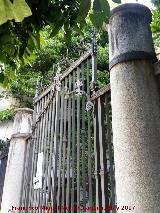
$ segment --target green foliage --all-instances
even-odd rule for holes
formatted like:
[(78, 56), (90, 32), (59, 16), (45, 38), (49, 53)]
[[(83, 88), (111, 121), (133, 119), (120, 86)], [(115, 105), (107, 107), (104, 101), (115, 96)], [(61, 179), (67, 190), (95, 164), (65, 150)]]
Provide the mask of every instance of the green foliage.
[(13, 95), (19, 102), (21, 107), (27, 107), (32, 108), (33, 106), (33, 98), (35, 94), (35, 90), (37, 79), (39, 78), (40, 74), (32, 71), (28, 71), (24, 74), (19, 72), (17, 75), (17, 80), (11, 84), (10, 89), (10, 90)]
[[(23, 65), (32, 63), (31, 58), (35, 57), (34, 56), (34, 51), (41, 47), (42, 43), (41, 42), (40, 33), (42, 29), (49, 25), (50, 27), (50, 37), (56, 36), (59, 32), (63, 31), (64, 36), (64, 41), (63, 46), (70, 45), (72, 41), (75, 31), (78, 33), (82, 32), (86, 25), (87, 18), (90, 18), (91, 23), (99, 29), (102, 29), (103, 24), (108, 22), (110, 11), (109, 0), (58, 0), (54, 1), (50, 0), (5, 0), (0, 0), (1, 5), (2, 5), (0, 9), (1, 13), (0, 22), (0, 47), (1, 51), (0, 58), (0, 62), (5, 66), (4, 70), (8, 69), (8, 73), (1, 73), (0, 79), (0, 83), (4, 83), (6, 87), (9, 83), (15, 79), (10, 79), (10, 72), (16, 74), (17, 70)], [(115, 0), (114, 2), (120, 2), (119, 0)]]
[(158, 7), (160, 4), (160, 0), (151, 0), (151, 1), (154, 5)]
[(160, 32), (160, 8), (159, 8), (155, 10), (152, 17), (153, 17), (152, 20), (152, 25), (151, 23), (152, 31), (153, 33), (157, 33)]
[[(91, 48), (92, 38), (92, 29), (91, 22), (88, 20), (86, 25), (81, 32), (73, 31), (70, 45), (66, 48), (65, 43), (64, 33), (62, 30), (53, 38), (49, 37), (52, 30), (50, 26), (45, 27), (43, 31), (40, 32), (41, 49), (37, 49), (32, 55), (29, 59), (29, 64), (27, 63), (23, 65), (18, 69), (16, 81), (13, 81), (11, 84), (10, 89), (14, 97), (19, 100), (21, 106), (25, 106), (32, 107), (33, 98), (35, 94), (35, 91), (37, 79), (41, 79), (45, 85), (50, 85), (52, 81), (50, 77), (54, 76), (58, 66), (60, 66), (62, 72), (64, 72), (74, 61), (78, 59), (83, 52), (87, 51), (88, 48)], [(106, 46), (106, 42), (108, 42), (108, 36), (106, 32), (101, 31), (97, 34), (98, 50), (98, 71), (97, 76), (100, 87), (101, 87), (108, 82), (109, 78), (106, 78), (106, 74), (108, 70), (108, 46)]]
[(10, 108), (12, 109), (8, 109), (1, 111), (0, 112), (0, 122), (8, 121), (13, 119), (14, 113), (14, 109)]
[(84, 20), (87, 16), (91, 7), (91, 0), (82, 0), (80, 4), (79, 10), (77, 18), (78, 23), (81, 23), (83, 20), (84, 22)]
[(104, 0), (94, 0), (93, 7), (93, 11), (90, 15), (90, 18), (94, 26), (98, 29), (101, 27), (102, 27), (103, 23), (107, 23), (109, 18), (110, 12), (110, 7), (108, 1)]
[(0, 25), (1, 25), (8, 21), (13, 19), (17, 22), (21, 22), (24, 18), (32, 15), (32, 13), (29, 7), (25, 1), (26, 0), (13, 0), (13, 4), (10, 0), (0, 0), (0, 6), (1, 4), (0, 11), (0, 15), (1, 13), (0, 20)]
[(153, 12), (151, 28), (152, 28), (153, 36), (154, 43), (156, 47), (160, 47), (160, 7), (158, 8)]
[(98, 70), (103, 71), (108, 71), (109, 69), (109, 65), (108, 67), (109, 63), (109, 49), (107, 44), (105, 47), (101, 46), (98, 48)]

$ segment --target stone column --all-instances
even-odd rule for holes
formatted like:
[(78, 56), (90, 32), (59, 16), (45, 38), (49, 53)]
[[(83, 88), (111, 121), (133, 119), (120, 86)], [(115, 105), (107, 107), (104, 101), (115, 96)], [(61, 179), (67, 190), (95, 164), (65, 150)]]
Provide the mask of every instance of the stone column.
[(110, 67), (111, 95), (112, 113), (113, 138), (114, 148), (115, 170), (117, 201), (117, 206), (131, 206), (134, 213), (143, 213), (160, 212), (160, 207), (159, 203), (160, 199), (160, 103), (156, 80), (154, 75), (153, 64), (155, 60), (155, 53), (153, 45), (150, 26), (151, 20), (151, 12), (147, 7), (137, 4), (124, 4), (114, 9), (112, 12), (109, 25)]
[(3, 192), (1, 208), (1, 212), (4, 213), (8, 213), (8, 209), (12, 209), (12, 206), (19, 207), (20, 205), (22, 182), (24, 165), (25, 153), (26, 155), (27, 138), (30, 137), (31, 133), (32, 117), (32, 110), (27, 108), (23, 108), (17, 110), (14, 121), (14, 131), (13, 129), (14, 134), (12, 136), (10, 144), (8, 159), (5, 177)]

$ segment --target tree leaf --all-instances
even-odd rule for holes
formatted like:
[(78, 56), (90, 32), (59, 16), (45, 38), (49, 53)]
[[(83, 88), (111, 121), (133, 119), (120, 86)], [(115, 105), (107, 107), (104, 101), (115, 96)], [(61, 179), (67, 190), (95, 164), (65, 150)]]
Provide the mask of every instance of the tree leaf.
[(78, 14), (77, 21), (78, 22), (80, 23), (82, 21), (86, 18), (91, 7), (91, 0), (81, 0), (81, 2)]
[(106, 22), (106, 20), (103, 13), (98, 13), (94, 12), (96, 13), (91, 13), (90, 15), (90, 19), (92, 23), (97, 29), (101, 28), (104, 22), (105, 20)]
[(121, 0), (111, 0), (116, 3), (121, 3)]
[(94, 0), (93, 7), (93, 11), (97, 13), (101, 13), (104, 12), (106, 16), (108, 16), (109, 18), (110, 12), (110, 8), (109, 4), (107, 0)]
[(93, 11), (90, 15), (90, 20), (91, 18), (92, 23), (95, 27), (99, 29), (100, 28), (101, 28), (104, 22), (108, 22), (108, 21), (110, 14), (110, 8), (109, 4), (107, 0), (94, 0), (93, 7)]
[(10, 0), (0, 0), (0, 15), (1, 13), (0, 20), (0, 26), (9, 20), (15, 19), (16, 22), (21, 22), (24, 18), (32, 15), (32, 13), (29, 7), (25, 1), (26, 0), (14, 0), (12, 5), (11, 1), (10, 3)]
[(108, 18), (110, 15), (110, 6), (107, 0), (100, 0), (100, 4), (102, 8), (102, 10)]
[(32, 13), (28, 5), (25, 1), (26, 0), (14, 0), (13, 2), (14, 14), (14, 18), (16, 22), (21, 22), (24, 18), (32, 15)]
[(12, 2), (11, 4), (10, 0), (0, 0), (0, 15), (1, 13), (0, 18), (0, 25), (1, 25), (8, 21), (8, 20), (12, 20), (14, 18), (13, 7)]

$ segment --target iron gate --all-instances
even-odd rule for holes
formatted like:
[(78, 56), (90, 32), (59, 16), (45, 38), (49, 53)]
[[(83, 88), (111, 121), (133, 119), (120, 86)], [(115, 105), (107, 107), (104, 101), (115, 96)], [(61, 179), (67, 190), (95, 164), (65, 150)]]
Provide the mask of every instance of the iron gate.
[[(110, 113), (110, 89), (109, 85), (102, 89), (97, 91), (96, 84), (96, 53), (95, 48), (87, 52), (78, 60), (63, 74), (57, 73), (51, 86), (35, 98), (34, 103), (35, 106), (33, 118), (34, 122), (33, 129), (33, 137), (28, 143), (28, 147), (26, 155), (23, 184), (21, 207), (24, 207), (22, 212), (44, 212), (48, 209), (49, 212), (115, 212), (112, 208), (103, 210), (99, 207), (115, 206), (115, 194), (114, 171), (111, 124)], [(95, 209), (95, 206), (100, 208)]]

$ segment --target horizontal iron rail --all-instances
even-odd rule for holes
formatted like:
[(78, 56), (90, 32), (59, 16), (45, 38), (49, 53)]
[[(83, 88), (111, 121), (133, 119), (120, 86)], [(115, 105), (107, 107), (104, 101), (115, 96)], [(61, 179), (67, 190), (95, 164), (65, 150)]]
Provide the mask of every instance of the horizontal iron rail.
[(110, 83), (108, 84), (104, 87), (99, 90), (91, 96), (91, 101), (93, 101), (103, 95), (108, 92), (110, 92)]
[(34, 104), (35, 104), (45, 96), (52, 90), (55, 85), (54, 83), (50, 85), (45, 91), (41, 93), (38, 97), (34, 98)]
[(76, 61), (72, 64), (70, 68), (64, 72), (60, 78), (61, 81), (67, 76), (74, 70), (78, 67), (79, 67), (79, 64), (80, 66), (82, 62), (83, 62), (87, 59), (92, 55), (92, 49), (89, 50)]
[[(92, 54), (92, 49), (89, 49), (88, 51), (77, 60), (61, 75), (60, 80), (60, 81), (64, 80), (65, 76), (66, 77), (74, 70), (83, 62), (89, 58)], [(34, 104), (36, 103), (51, 91), (54, 86), (54, 83), (50, 85), (45, 91), (41, 93), (38, 97), (34, 98)]]

